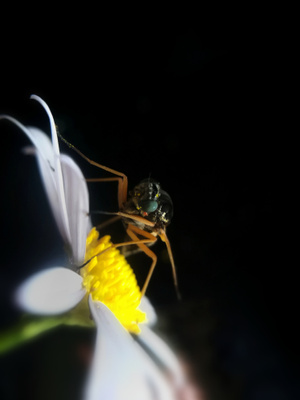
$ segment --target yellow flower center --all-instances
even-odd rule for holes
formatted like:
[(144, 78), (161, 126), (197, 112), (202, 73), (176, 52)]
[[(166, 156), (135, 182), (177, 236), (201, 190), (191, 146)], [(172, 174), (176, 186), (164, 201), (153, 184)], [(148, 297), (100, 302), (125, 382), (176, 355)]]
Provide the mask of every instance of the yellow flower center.
[(138, 323), (146, 321), (146, 314), (138, 309), (141, 298), (141, 293), (139, 288), (133, 271), (123, 255), (115, 248), (111, 247), (110, 235), (99, 238), (99, 232), (93, 227), (86, 240), (86, 248), (85, 261), (91, 260), (82, 268), (80, 272), (83, 279), (83, 285), (94, 301), (100, 301), (106, 305), (114, 314), (123, 326), (129, 331), (133, 333), (139, 333), (140, 329)]

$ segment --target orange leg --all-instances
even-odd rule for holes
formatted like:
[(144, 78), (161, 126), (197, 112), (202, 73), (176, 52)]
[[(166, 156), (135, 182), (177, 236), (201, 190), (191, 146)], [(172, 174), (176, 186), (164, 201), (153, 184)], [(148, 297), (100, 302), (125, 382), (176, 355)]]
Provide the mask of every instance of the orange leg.
[[(144, 295), (152, 275), (157, 261), (157, 257), (153, 251), (152, 251), (145, 245), (146, 241), (142, 241), (138, 242), (138, 237), (134, 234), (136, 233), (141, 236), (143, 236), (150, 239), (150, 243), (154, 243), (157, 239), (157, 237), (150, 233), (141, 229), (134, 225), (129, 224), (126, 231), (133, 240), (135, 244), (153, 260), (147, 277), (142, 290), (142, 295)], [(173, 279), (177, 297), (181, 301), (181, 295), (179, 289), (177, 276), (175, 264), (170, 242), (166, 234), (165, 230), (161, 230), (158, 234), (161, 239), (166, 245), (168, 253), (172, 268)]]
[[(93, 165), (97, 167), (120, 177), (121, 178), (117, 178), (118, 182), (118, 196), (119, 208), (121, 208), (126, 201), (127, 199), (128, 183), (128, 179), (126, 175), (122, 173), (107, 167), (95, 162), (95, 161), (89, 159), (80, 152), (80, 153), (86, 160), (88, 162)], [(105, 181), (111, 180), (115, 180), (113, 178), (109, 178)]]
[[(146, 243), (154, 243), (157, 241), (157, 237), (150, 233), (141, 229), (134, 225), (129, 224), (126, 230), (132, 241), (125, 242), (114, 244), (102, 252), (94, 256), (79, 267), (81, 268), (90, 262), (92, 258), (96, 257), (100, 254), (105, 252), (112, 248), (116, 248), (129, 245), (136, 245), (148, 256), (152, 259), (152, 263), (146, 279), (144, 283), (143, 287), (141, 291), (141, 298), (145, 295), (146, 290), (148, 286), (157, 262), (157, 256), (150, 248), (146, 246)], [(166, 235), (165, 231), (160, 231), (159, 235), (162, 241), (166, 243), (168, 253), (172, 267), (173, 276), (176, 293), (179, 300), (181, 299), (181, 297), (178, 286), (178, 283), (175, 265), (170, 243)], [(145, 239), (139, 239), (137, 235), (144, 236)]]
[[(80, 269), (86, 265), (94, 258), (100, 255), (113, 248), (116, 248), (129, 245), (138, 245), (146, 243), (153, 243), (157, 240), (155, 239), (157, 238), (153, 237), (155, 240), (148, 238), (150, 239), (141, 239), (141, 240), (136, 237), (138, 239), (120, 243), (114, 244), (113, 244), (104, 250), (96, 254), (89, 259), (77, 268), (79, 268)], [(148, 250), (147, 246), (146, 247)]]
[(104, 180), (117, 180), (119, 181), (118, 198), (119, 204), (119, 208), (121, 208), (126, 201), (127, 199), (128, 183), (128, 179), (126, 175), (120, 172), (100, 164), (90, 159), (86, 156), (83, 153), (61, 136), (59, 132), (58, 133), (59, 137), (72, 149), (75, 151), (90, 164), (106, 171), (113, 174), (114, 175), (116, 175), (121, 178), (104, 178)]
[[(157, 262), (157, 257), (155, 253), (147, 247), (145, 243), (153, 243), (157, 241), (157, 237), (148, 232), (141, 229), (133, 225), (129, 224), (127, 229), (126, 231), (127, 233), (144, 253), (152, 259), (152, 263), (142, 289), (141, 292), (141, 296), (142, 298), (145, 294), (146, 290), (148, 286), (154, 270), (155, 266)], [(147, 240), (139, 241), (138, 237), (137, 237), (136, 233), (147, 238), (149, 239)]]
[(169, 239), (168, 239), (165, 231), (163, 229), (159, 234), (160, 237), (163, 242), (165, 242), (167, 249), (169, 257), (171, 263), (173, 276), (174, 284), (177, 296), (178, 299), (181, 300), (181, 296), (178, 285), (178, 281), (177, 276), (175, 264), (171, 247)]
[[(114, 244), (102, 252), (107, 251), (113, 247), (116, 248), (129, 245), (136, 245), (147, 255), (152, 259), (152, 263), (146, 279), (144, 283), (143, 287), (141, 291), (141, 297), (143, 297), (145, 293), (157, 262), (157, 258), (156, 254), (147, 247), (145, 243), (154, 243), (157, 241), (157, 237), (152, 234), (137, 227), (131, 224), (129, 224), (126, 230), (127, 234), (131, 237), (132, 241), (125, 242)], [(139, 236), (144, 236), (144, 239), (139, 239), (136, 234), (141, 235)], [(80, 267), (82, 267), (91, 261), (89, 259), (85, 264)]]
[(100, 230), (108, 226), (121, 219), (121, 216), (117, 216), (110, 218), (106, 221), (105, 221), (102, 223), (97, 225), (96, 228), (99, 232)]
[[(154, 227), (155, 225), (155, 223), (151, 221), (150, 221), (143, 217), (139, 215), (126, 213), (121, 211), (115, 212), (97, 211), (94, 213), (109, 215), (113, 215), (118, 216), (121, 218), (131, 219), (132, 221), (136, 221), (145, 225), (149, 227)], [(143, 230), (140, 231), (144, 232)]]
[(126, 193), (124, 193), (124, 180), (120, 177), (111, 177), (107, 178), (89, 178), (85, 180), (88, 182), (108, 182), (117, 181), (118, 183), (118, 201), (119, 209), (121, 208), (124, 203), (127, 199), (127, 186), (126, 189)]

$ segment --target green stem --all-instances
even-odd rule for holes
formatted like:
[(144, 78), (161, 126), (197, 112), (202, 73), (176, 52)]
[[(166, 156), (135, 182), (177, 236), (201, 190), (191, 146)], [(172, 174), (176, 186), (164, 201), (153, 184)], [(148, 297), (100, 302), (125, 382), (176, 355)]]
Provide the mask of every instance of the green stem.
[(88, 327), (95, 327), (94, 323), (91, 319), (86, 297), (73, 309), (70, 312), (56, 316), (40, 317), (26, 315), (25, 314), (17, 324), (1, 332), (0, 333), (0, 355), (1, 355), (49, 330), (57, 327), (61, 325)]

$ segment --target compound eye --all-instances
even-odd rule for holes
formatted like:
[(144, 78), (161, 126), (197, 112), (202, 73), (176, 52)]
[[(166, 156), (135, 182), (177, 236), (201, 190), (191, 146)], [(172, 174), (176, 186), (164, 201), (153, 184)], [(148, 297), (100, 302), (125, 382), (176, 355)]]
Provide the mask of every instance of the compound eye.
[(158, 204), (157, 201), (151, 200), (144, 200), (139, 203), (139, 205), (144, 212), (149, 213), (153, 212), (158, 208)]

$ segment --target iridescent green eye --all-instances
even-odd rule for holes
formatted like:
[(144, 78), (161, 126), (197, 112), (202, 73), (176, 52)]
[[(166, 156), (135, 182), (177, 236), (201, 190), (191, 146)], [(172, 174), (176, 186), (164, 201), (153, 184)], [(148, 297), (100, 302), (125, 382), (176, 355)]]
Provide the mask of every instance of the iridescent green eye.
[(153, 212), (157, 209), (158, 205), (157, 201), (151, 200), (144, 200), (139, 203), (140, 206), (143, 211), (149, 213)]

